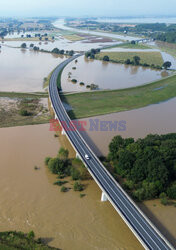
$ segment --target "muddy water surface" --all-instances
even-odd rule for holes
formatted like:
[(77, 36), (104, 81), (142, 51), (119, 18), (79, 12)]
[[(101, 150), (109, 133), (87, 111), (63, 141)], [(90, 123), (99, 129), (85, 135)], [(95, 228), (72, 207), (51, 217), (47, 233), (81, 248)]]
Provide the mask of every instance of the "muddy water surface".
[[(106, 155), (108, 152), (108, 146), (113, 137), (117, 135), (121, 135), (123, 137), (132, 137), (136, 139), (138, 138), (142, 138), (151, 133), (156, 134), (176, 133), (176, 98), (171, 99), (171, 100), (157, 104), (152, 105), (142, 108), (130, 111), (121, 112), (117, 113), (89, 118), (83, 119), (87, 125), (85, 126), (86, 130), (85, 132), (81, 132), (83, 136), (97, 154), (101, 155), (102, 154)], [(107, 131), (101, 131), (101, 127), (100, 123), (103, 121), (106, 121), (114, 123), (116, 121), (118, 122), (123, 121), (123, 125), (125, 122), (125, 131), (122, 127), (118, 125), (116, 129), (112, 129), (111, 132), (108, 124)], [(98, 132), (96, 127), (91, 127), (92, 121), (96, 124), (96, 120), (98, 120)], [(123, 129), (123, 131), (119, 130)]]
[[(94, 84), (98, 85), (100, 89), (119, 89), (128, 88), (141, 85), (153, 81), (160, 79), (163, 77), (168, 76), (168, 72), (164, 71), (151, 69), (149, 68), (119, 64), (115, 63), (108, 62), (104, 62), (97, 60), (89, 60), (83, 56), (79, 58), (77, 63), (74, 61), (67, 65), (64, 70), (62, 74), (62, 89), (67, 92), (72, 91), (86, 91), (86, 85)], [(78, 81), (75, 85), (71, 81), (71, 79), (75, 79)], [(84, 86), (80, 86), (79, 82), (84, 82), (85, 84)], [(71, 78), (68, 78), (70, 72), (71, 74)], [(76, 67), (76, 69), (73, 68)]]
[[(94, 181), (86, 182), (87, 186), (85, 192), (87, 196), (81, 199), (78, 193), (71, 191), (64, 194), (60, 192), (60, 188), (53, 185), (56, 177), (49, 173), (43, 163), (44, 158), (48, 155), (55, 156), (60, 146), (57, 138), (54, 138), (53, 132), (49, 132), (49, 125), (38, 125), (34, 126), (30, 126), (0, 129), (0, 157), (1, 161), (0, 166), (0, 231), (11, 230), (20, 230), (27, 232), (31, 230), (35, 231), (37, 237), (42, 237), (51, 245), (67, 250), (73, 249), (77, 250), (82, 249), (88, 250), (93, 249), (143, 249), (134, 236), (111, 205), (107, 202), (103, 203), (100, 202), (101, 193)], [(34, 170), (35, 165), (41, 168), (38, 170)], [(67, 185), (72, 188), (72, 182)]]
[(3, 46), (0, 53), (0, 91), (29, 92), (43, 91), (43, 81), (44, 77), (47, 77), (50, 72), (59, 64), (65, 59), (65, 57), (61, 57), (47, 53), (36, 52), (27, 50), (17, 49), (5, 47)]

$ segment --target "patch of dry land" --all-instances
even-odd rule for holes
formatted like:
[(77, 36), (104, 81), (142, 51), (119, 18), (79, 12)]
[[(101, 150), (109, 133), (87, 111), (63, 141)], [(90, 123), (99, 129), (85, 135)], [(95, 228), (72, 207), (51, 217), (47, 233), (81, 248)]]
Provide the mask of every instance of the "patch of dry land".
[(50, 114), (48, 108), (48, 99), (46, 98), (16, 98), (0, 97), (0, 127), (6, 127), (17, 126), (26, 125), (39, 124), (48, 123), (50, 118)]
[(150, 65), (153, 64), (157, 66), (162, 66), (164, 61), (163, 60), (162, 56), (160, 52), (152, 51), (154, 52), (147, 52), (143, 51), (145, 52), (101, 52), (100, 54), (96, 54), (96, 59), (103, 60), (104, 55), (105, 56), (108, 56), (110, 61), (118, 63), (125, 63), (126, 60), (129, 59), (132, 61), (134, 56), (136, 56), (140, 57), (140, 64), (146, 64)]

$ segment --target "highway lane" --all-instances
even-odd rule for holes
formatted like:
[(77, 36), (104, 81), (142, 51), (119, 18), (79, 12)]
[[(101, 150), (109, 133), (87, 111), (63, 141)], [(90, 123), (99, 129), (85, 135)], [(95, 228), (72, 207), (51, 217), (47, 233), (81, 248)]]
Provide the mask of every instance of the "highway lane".
[[(75, 131), (66, 131), (67, 136), (73, 145), (88, 168), (88, 169), (101, 189), (105, 192), (108, 198), (117, 211), (119, 212), (126, 221), (128, 225), (138, 238), (145, 247), (149, 249), (161, 249), (163, 250), (172, 248), (158, 232), (143, 215), (140, 211), (133, 203), (129, 198), (127, 194), (122, 190), (113, 178), (107, 171), (98, 159), (90, 149), (77, 130)], [(63, 106), (58, 93), (56, 84), (58, 75), (60, 71), (66, 64), (75, 59), (80, 55), (78, 55), (65, 61), (58, 66), (51, 76), (49, 88), (50, 98), (54, 109), (57, 116), (60, 121), (65, 121), (68, 125), (71, 122)], [(85, 154), (88, 154), (90, 156), (90, 160), (85, 159)]]

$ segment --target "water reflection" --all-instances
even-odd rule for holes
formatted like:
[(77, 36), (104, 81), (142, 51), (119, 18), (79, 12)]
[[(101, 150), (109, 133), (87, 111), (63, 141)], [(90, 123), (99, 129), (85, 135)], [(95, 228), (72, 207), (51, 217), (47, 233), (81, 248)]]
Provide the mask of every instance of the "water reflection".
[[(63, 91), (87, 91), (86, 86), (88, 84), (94, 83), (94, 84), (98, 85), (100, 89), (120, 89), (138, 86), (157, 80), (168, 75), (168, 72), (166, 71), (157, 70), (148, 68), (135, 66), (118, 64), (116, 63), (106, 62), (95, 60), (89, 60), (83, 56), (78, 59), (78, 63), (72, 62), (68, 65), (65, 68), (62, 75), (62, 87)], [(70, 80), (68, 82), (68, 73), (70, 72), (72, 73), (71, 78), (73, 79), (77, 79), (77, 84), (72, 84)], [(83, 87), (78, 84), (83, 81), (85, 84)], [(76, 66), (76, 70), (71, 69)]]
[(11, 91), (24, 92), (28, 92), (43, 91), (43, 81), (44, 77), (47, 77), (50, 72), (59, 64), (65, 59), (65, 57), (51, 54), (28, 50), (22, 49), (16, 49), (3, 46), (1, 51), (0, 58), (1, 58), (0, 63), (0, 91)]

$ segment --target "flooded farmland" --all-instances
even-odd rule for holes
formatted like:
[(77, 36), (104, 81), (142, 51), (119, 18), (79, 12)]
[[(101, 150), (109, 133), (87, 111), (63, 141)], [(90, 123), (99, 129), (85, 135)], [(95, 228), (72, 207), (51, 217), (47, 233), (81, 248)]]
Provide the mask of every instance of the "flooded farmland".
[[(0, 169), (1, 175), (0, 188), (1, 186), (0, 199), (0, 231), (11, 230), (20, 230), (27, 232), (31, 230), (35, 231), (37, 237), (41, 237), (52, 246), (70, 250), (85, 249), (85, 250), (94, 249), (125, 249), (128, 245), (128, 249), (142, 249), (139, 243), (109, 202), (105, 203), (100, 202), (101, 191), (93, 180), (85, 183), (87, 187), (85, 191), (86, 196), (81, 199), (78, 193), (71, 190), (67, 193), (61, 193), (59, 187), (52, 185), (56, 178), (54, 175), (50, 174), (44, 165), (44, 158), (47, 156), (55, 156), (60, 146), (57, 138), (54, 138), (54, 133), (49, 131), (49, 125), (36, 125), (31, 126), (0, 129), (0, 143), (1, 151), (0, 156), (1, 160)], [(40, 170), (34, 170), (34, 166), (40, 167)], [(72, 189), (72, 182), (68, 184)]]
[(50, 54), (20, 49), (16, 49), (3, 46), (1, 50), (0, 57), (1, 58), (0, 63), (0, 91), (28, 92), (32, 92), (43, 91), (43, 81), (44, 77), (47, 77), (50, 72), (60, 63), (66, 58), (63, 55), (62, 57)]
[[(89, 60), (83, 56), (79, 58), (76, 64), (74, 61), (67, 65), (64, 70), (62, 76), (62, 90), (66, 92), (76, 91), (80, 92), (81, 91), (86, 91), (86, 85), (95, 84), (99, 86), (99, 89), (120, 89), (133, 87), (148, 83), (162, 78), (168, 76), (168, 72), (166, 71), (156, 70), (148, 68), (143, 67), (126, 65), (108, 62), (104, 62), (97, 60)], [(76, 79), (77, 83), (75, 84), (71, 82), (71, 79)], [(83, 82), (85, 84), (84, 86), (80, 86), (79, 82)], [(70, 73), (70, 79), (68, 77)]]

